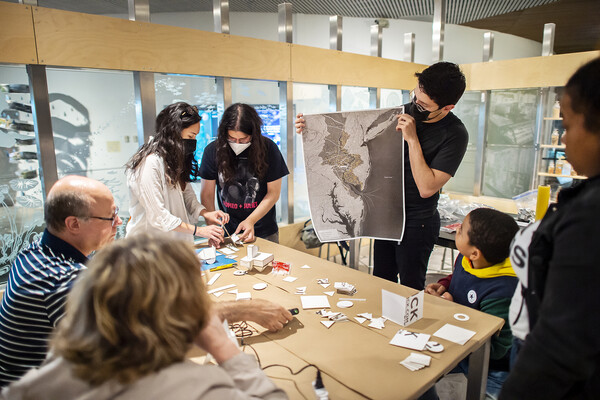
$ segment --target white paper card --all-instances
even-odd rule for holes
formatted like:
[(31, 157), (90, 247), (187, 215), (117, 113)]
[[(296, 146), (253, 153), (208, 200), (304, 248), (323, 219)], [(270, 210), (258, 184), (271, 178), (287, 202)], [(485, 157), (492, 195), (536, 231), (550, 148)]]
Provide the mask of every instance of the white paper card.
[(389, 343), (396, 346), (403, 347), (416, 350), (423, 350), (427, 342), (429, 341), (430, 335), (421, 333), (412, 332), (405, 330), (399, 330)]
[(382, 329), (386, 326), (384, 325), (385, 319), (381, 318), (374, 318), (373, 320), (372, 318), (370, 325), (369, 323), (369, 327), (372, 327), (378, 329)]
[(336, 293), (333, 291), (328, 291), (324, 292), (326, 295), (330, 296), (330, 297), (334, 295)]
[(210, 294), (221, 291), (237, 286), (235, 284), (231, 284), (229, 285), (228, 285), (221, 287), (209, 290), (207, 293)]
[(412, 352), (409, 357), (408, 357), (404, 360), (410, 362), (420, 364), (425, 366), (429, 366), (431, 361), (431, 356), (426, 355)]
[(330, 308), (330, 305), (327, 296), (323, 295), (317, 295), (313, 296), (301, 296), (302, 309), (328, 308)]
[(211, 279), (207, 282), (207, 286), (211, 286), (221, 275), (221, 273), (215, 273)]
[(458, 344), (463, 345), (471, 338), (476, 334), (476, 332), (462, 328), (450, 324), (446, 324), (432, 335)]
[(219, 251), (220, 252), (225, 255), (233, 255), (235, 252), (230, 249), (226, 247), (222, 247), (224, 248), (220, 248)]
[(215, 292), (212, 294), (216, 297), (220, 297), (224, 292), (222, 291), (220, 292)]
[(311, 267), (307, 265), (304, 265), (300, 267), (303, 269), (310, 269)]
[(362, 313), (360, 314), (357, 315), (366, 319), (371, 320), (372, 318), (372, 313)]
[(251, 293), (249, 292), (239, 292), (238, 294), (237, 292), (236, 300), (250, 300), (251, 298)]
[(283, 281), (289, 282), (293, 282), (298, 278), (294, 277), (288, 276), (284, 278), (283, 277)]
[(355, 321), (356, 320), (361, 324), (363, 324), (366, 320), (365, 318), (359, 317), (355, 317)]
[(328, 328), (330, 328), (335, 322), (336, 321), (319, 321)]
[(331, 285), (328, 283), (320, 283), (320, 285), (324, 288), (326, 288)]
[(424, 292), (423, 290), (414, 295), (409, 297), (405, 297), (382, 289), (382, 316), (400, 325), (407, 326), (422, 318), (423, 314)]

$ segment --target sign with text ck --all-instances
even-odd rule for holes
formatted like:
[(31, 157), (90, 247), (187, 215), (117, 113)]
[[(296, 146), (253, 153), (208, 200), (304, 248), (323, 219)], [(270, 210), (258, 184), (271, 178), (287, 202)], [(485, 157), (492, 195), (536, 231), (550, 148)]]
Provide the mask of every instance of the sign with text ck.
[(408, 326), (423, 317), (424, 291), (421, 291), (414, 295), (409, 297), (405, 297), (382, 289), (382, 316), (402, 326)]

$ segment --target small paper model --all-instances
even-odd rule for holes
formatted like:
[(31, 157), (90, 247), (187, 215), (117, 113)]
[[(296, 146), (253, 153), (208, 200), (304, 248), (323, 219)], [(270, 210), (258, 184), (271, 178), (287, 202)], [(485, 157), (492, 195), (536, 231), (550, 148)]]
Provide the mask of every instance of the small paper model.
[(240, 268), (246, 270), (246, 271), (250, 270), (253, 266), (253, 259), (247, 256), (242, 258), (239, 261)]
[(248, 245), (247, 248), (247, 256), (251, 258), (255, 258), (257, 256), (258, 250), (258, 246), (254, 245)]
[(424, 292), (423, 290), (414, 295), (409, 297), (405, 297), (382, 289), (382, 316), (402, 326), (408, 326), (422, 318), (423, 314)]
[(216, 259), (216, 249), (213, 245), (211, 247), (203, 249), (198, 253), (201, 260), (207, 263), (207, 264), (211, 264), (215, 263)]

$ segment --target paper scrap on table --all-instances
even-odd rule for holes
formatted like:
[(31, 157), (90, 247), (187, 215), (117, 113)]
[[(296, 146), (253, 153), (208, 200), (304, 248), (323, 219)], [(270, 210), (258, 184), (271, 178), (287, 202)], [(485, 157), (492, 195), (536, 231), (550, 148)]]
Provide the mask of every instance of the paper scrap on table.
[(211, 279), (207, 282), (207, 286), (211, 286), (221, 275), (221, 273), (215, 273)]
[(296, 293), (294, 294), (298, 294), (302, 295), (306, 293), (306, 289), (307, 287), (305, 286), (303, 287), (297, 287), (296, 289)]
[(234, 254), (235, 252), (230, 249), (226, 247), (224, 247), (219, 249), (219, 253), (220, 251), (222, 254), (230, 256)]
[(236, 289), (228, 291), (228, 293), (232, 294), (236, 294), (237, 296), (238, 292), (238, 289)]
[(251, 298), (251, 293), (249, 292), (238, 292), (236, 296), (236, 301), (239, 300), (250, 300)]
[(327, 296), (323, 295), (317, 295), (313, 296), (301, 296), (302, 309), (326, 308), (331, 308), (328, 300)]
[(330, 297), (334, 295), (336, 293), (333, 291), (328, 291), (324, 292), (326, 295), (330, 296)]
[(355, 317), (355, 321), (356, 320), (361, 324), (363, 324), (366, 320), (365, 318), (359, 317)]
[(415, 353), (411, 353), (406, 359), (400, 362), (403, 366), (412, 371), (420, 370), (425, 367), (430, 365), (431, 357), (426, 355)]
[(293, 282), (298, 279), (296, 278), (298, 277), (294, 277), (288, 276), (284, 278), (283, 277), (283, 281), (289, 282)]
[(336, 321), (332, 321), (326, 320), (328, 321), (319, 321), (328, 328), (330, 328), (335, 322)]
[(368, 320), (371, 320), (372, 318), (372, 313), (360, 313), (362, 314), (358, 314), (358, 316), (362, 317)]
[(462, 328), (450, 324), (446, 324), (432, 335), (458, 344), (463, 345), (471, 338), (476, 334), (476, 332)]
[(235, 284), (232, 284), (228, 285), (213, 289), (210, 290), (206, 293), (211, 294), (217, 292), (226, 290), (227, 289), (232, 288), (236, 286)]
[(431, 335), (427, 334), (413, 332), (406, 330), (400, 329), (396, 334), (389, 343), (398, 346), (421, 351), (424, 350), (427, 343)]
[(371, 319), (371, 324), (370, 322), (369, 327), (372, 327), (378, 329), (382, 329), (386, 326), (384, 324), (386, 319), (384, 318), (375, 318)]
[(307, 265), (304, 265), (300, 267), (303, 269), (310, 269), (311, 267)]
[(221, 292), (217, 292), (211, 293), (216, 297), (221, 297), (219, 296), (223, 295), (224, 292), (222, 290)]
[(330, 286), (330, 284), (328, 283), (320, 283), (320, 285), (324, 288), (326, 288)]

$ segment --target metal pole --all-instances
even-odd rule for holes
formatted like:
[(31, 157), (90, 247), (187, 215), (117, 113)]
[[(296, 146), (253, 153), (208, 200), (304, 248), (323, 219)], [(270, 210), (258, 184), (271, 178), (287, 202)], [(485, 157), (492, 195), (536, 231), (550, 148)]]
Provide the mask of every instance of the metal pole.
[(483, 57), (483, 62), (488, 62), (493, 61), (493, 57), (494, 37), (494, 33), (492, 32), (485, 32), (484, 35)]
[[(279, 100), (281, 135), (281, 151), (286, 160), (290, 174), (283, 181), (281, 194), (282, 214), (282, 221), (286, 222), (290, 224), (294, 222), (294, 125), (293, 92), (292, 82), (279, 81)], [(278, 5), (278, 31), (279, 41), (287, 43), (292, 43), (292, 3), (282, 3)]]
[(489, 115), (489, 103), (491, 95), (491, 91), (482, 91), (479, 109), (478, 131), (476, 147), (474, 183), (473, 194), (476, 196), (482, 196), (483, 179), (485, 160), (486, 134), (487, 128), (487, 123)]
[(556, 25), (553, 23), (546, 23), (544, 26), (542, 52), (542, 56), (549, 56), (554, 54), (554, 48), (553, 50), (554, 45), (555, 29)]
[(45, 199), (48, 192), (52, 186), (58, 179), (57, 167), (50, 108), (46, 71), (46, 66), (42, 65), (26, 65), (29, 81), (30, 95), (36, 140), (37, 144), (37, 155), (39, 163), (39, 171), (43, 194)]
[[(138, 135), (138, 144), (141, 145), (148, 142), (150, 138), (154, 133), (156, 113), (156, 103), (154, 77), (154, 72), (133, 71), (134, 82), (135, 104)], [(129, 20), (144, 22), (150, 22), (150, 13), (149, 0), (128, 0), (128, 8)]]
[(33, 6), (38, 6), (38, 0), (19, 0), (18, 3), (21, 4)]
[[(382, 26), (379, 24), (375, 24), (370, 26), (371, 41), (371, 45), (370, 52), (371, 56), (376, 57), (381, 57), (382, 53)], [(381, 92), (380, 88), (369, 87), (369, 107), (374, 109), (380, 108)], [(352, 254), (350, 258), (352, 261)]]
[[(213, 0), (214, 31), (218, 33), (230, 34), (229, 11), (229, 0)], [(215, 78), (217, 89), (217, 112), (219, 116), (232, 104), (232, 83), (230, 77), (217, 77)]]
[(433, 32), (432, 38), (433, 54), (433, 63), (435, 63), (443, 60), (444, 37), (445, 29), (446, 5), (446, 0), (434, 0)]
[[(330, 16), (329, 20), (330, 22), (330, 50), (342, 51), (343, 20), (341, 16)], [(341, 85), (328, 85), (329, 95), (329, 110), (332, 112), (341, 111)]]
[(415, 47), (415, 34), (413, 33), (405, 33), (404, 36), (404, 42), (403, 61), (410, 62), (414, 63)]

